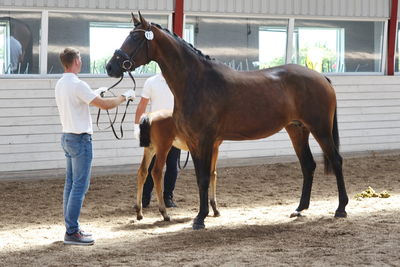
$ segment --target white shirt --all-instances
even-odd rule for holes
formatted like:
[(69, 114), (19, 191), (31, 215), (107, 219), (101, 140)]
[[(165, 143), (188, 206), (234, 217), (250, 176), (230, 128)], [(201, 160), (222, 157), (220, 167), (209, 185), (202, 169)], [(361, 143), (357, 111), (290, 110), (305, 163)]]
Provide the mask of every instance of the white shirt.
[(17, 71), (18, 69), (18, 64), (20, 63), (19, 61), (22, 54), (22, 46), (20, 42), (12, 36), (10, 38), (10, 61), (12, 68), (13, 71)]
[(161, 74), (157, 74), (149, 78), (145, 82), (141, 96), (150, 100), (151, 106), (151, 112), (157, 111), (162, 109), (173, 110), (174, 104), (174, 97), (164, 78)]
[(90, 112), (89, 103), (97, 96), (87, 83), (81, 80), (73, 73), (64, 73), (62, 77), (58, 81), (55, 87), (55, 96), (62, 126), (62, 132), (79, 134), (84, 133), (93, 134), (92, 120)]

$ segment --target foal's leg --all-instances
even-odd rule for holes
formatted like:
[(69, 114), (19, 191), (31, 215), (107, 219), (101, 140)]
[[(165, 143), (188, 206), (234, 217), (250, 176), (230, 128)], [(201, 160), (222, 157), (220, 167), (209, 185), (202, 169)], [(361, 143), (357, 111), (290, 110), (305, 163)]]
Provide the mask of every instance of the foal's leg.
[(339, 205), (335, 213), (335, 217), (347, 217), (347, 212), (346, 214), (345, 208), (348, 203), (348, 197), (346, 191), (342, 169), (342, 158), (339, 153), (335, 145), (333, 137), (331, 132), (329, 132), (322, 130), (313, 130), (312, 133), (319, 144), (324, 153), (324, 155), (328, 160), (332, 166), (334, 173), (336, 177), (339, 196)]
[(200, 142), (197, 148), (190, 147), (190, 149), (195, 168), (198, 187), (199, 187), (200, 207), (198, 215), (195, 217), (192, 228), (196, 230), (205, 228), (204, 220), (207, 216), (209, 212), (208, 199), (208, 191), (210, 180), (211, 164), (212, 158), (213, 144), (206, 138), (204, 138), (204, 142)]
[(158, 202), (159, 210), (162, 215), (164, 219), (164, 221), (170, 221), (170, 218), (167, 213), (165, 204), (164, 202), (162, 184), (163, 186), (163, 178), (162, 180), (163, 169), (165, 165), (167, 156), (169, 151), (171, 147), (171, 145), (160, 144), (157, 148), (157, 150), (155, 162), (152, 171), (152, 176), (154, 184), (154, 189), (155, 187)]
[(289, 217), (301, 216), (301, 211), (309, 208), (310, 199), (314, 173), (316, 166), (316, 164), (313, 158), (309, 145), (309, 136), (310, 132), (307, 128), (302, 125), (292, 124), (285, 127), (285, 128), (289, 135), (291, 140), (297, 156), (300, 162), (303, 175), (303, 185), (300, 203), (297, 209)]
[(148, 173), (148, 169), (153, 157), (154, 157), (155, 152), (154, 147), (150, 146), (144, 148), (144, 153), (142, 161), (138, 171), (137, 180), (137, 193), (136, 206), (135, 204), (134, 208), (136, 211), (137, 215), (137, 219), (140, 220), (143, 218), (142, 208), (142, 204), (143, 186), (147, 177)]
[(218, 153), (219, 145), (223, 142), (219, 142), (215, 144), (214, 145), (211, 164), (210, 183), (210, 193), (211, 191), (210, 198), (210, 204), (212, 208), (214, 213), (214, 217), (216, 217), (220, 216), (220, 213), (217, 208), (216, 195), (217, 175), (216, 165), (218, 157)]

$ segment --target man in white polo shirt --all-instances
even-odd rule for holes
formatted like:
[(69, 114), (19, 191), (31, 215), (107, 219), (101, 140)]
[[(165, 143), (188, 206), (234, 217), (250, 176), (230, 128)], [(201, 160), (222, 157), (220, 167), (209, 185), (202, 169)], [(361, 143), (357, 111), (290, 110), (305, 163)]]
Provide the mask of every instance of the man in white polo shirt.
[(89, 187), (92, 158), (92, 119), (90, 113), (89, 105), (93, 105), (102, 109), (110, 109), (116, 107), (121, 103), (130, 99), (134, 99), (135, 95), (134, 91), (130, 89), (120, 96), (111, 98), (102, 98), (98, 96), (108, 88), (102, 87), (94, 91), (89, 86), (87, 83), (79, 79), (77, 75), (80, 72), (82, 63), (79, 51), (73, 48), (65, 48), (60, 54), (60, 59), (64, 69), (64, 73), (55, 86), (55, 96), (62, 126), (62, 135), (61, 142), (66, 158), (66, 177), (63, 198), (63, 207), (66, 230), (64, 241), (65, 244), (83, 245), (93, 245), (94, 241), (91, 234), (83, 231), (80, 227), (78, 220), (85, 195)]
[[(162, 74), (157, 74), (147, 79), (144, 85), (140, 101), (137, 108), (135, 116), (134, 137), (139, 140), (139, 124), (140, 118), (145, 111), (149, 101), (151, 104), (151, 110), (152, 112), (164, 109), (173, 110), (174, 104), (174, 97)], [(166, 168), (164, 178), (164, 189), (163, 196), (166, 207), (177, 207), (173, 200), (173, 193), (178, 173), (178, 162), (180, 155), (180, 151), (178, 148), (172, 147), (169, 152), (166, 161)], [(151, 172), (156, 158), (154, 157), (149, 167), (148, 172), (149, 173), (146, 179), (143, 190), (142, 205), (145, 208), (149, 206), (152, 190), (154, 186)]]

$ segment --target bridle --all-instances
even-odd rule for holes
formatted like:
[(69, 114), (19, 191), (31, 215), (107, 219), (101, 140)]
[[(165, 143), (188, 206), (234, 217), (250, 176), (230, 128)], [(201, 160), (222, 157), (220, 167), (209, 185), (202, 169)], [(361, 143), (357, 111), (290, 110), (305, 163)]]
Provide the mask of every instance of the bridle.
[(130, 36), (131, 35), (136, 32), (144, 32), (145, 37), (136, 48), (133, 52), (131, 56), (130, 56), (125, 52), (121, 49), (119, 49), (115, 50), (114, 55), (115, 56), (120, 57), (125, 60), (121, 63), (121, 67), (124, 73), (126, 71), (129, 73), (134, 70), (135, 66), (135, 62), (134, 59), (137, 55), (142, 49), (145, 42), (146, 44), (146, 55), (148, 62), (149, 60), (149, 51), (150, 41), (154, 39), (154, 35), (152, 31), (151, 30), (151, 24), (149, 24), (149, 28), (147, 30), (141, 29), (137, 29), (130, 32)]
[[(145, 38), (141, 42), (139, 46), (135, 49), (131, 56), (130, 56), (125, 52), (121, 49), (115, 49), (114, 56), (120, 57), (125, 60), (121, 63), (121, 67), (123, 72), (127, 72), (132, 80), (134, 85), (133, 90), (136, 91), (136, 82), (131, 72), (135, 67), (135, 61), (133, 60), (136, 56), (141, 50), (143, 46), (144, 42), (146, 42), (146, 55), (148, 60), (149, 58), (148, 54), (149, 48), (149, 41), (153, 39), (154, 35), (151, 29), (151, 24), (149, 24), (148, 30), (138, 29), (131, 31), (130, 36), (135, 32), (141, 31), (145, 33)], [(118, 112), (118, 105), (116, 108), (116, 112), (114, 117), (112, 120), (108, 110), (106, 110), (110, 124), (111, 125), (103, 129), (100, 129), (99, 125), (99, 121), (101, 109), (98, 110), (96, 124), (99, 129), (102, 130), (107, 129), (111, 127), (115, 137), (119, 140), (123, 138), (123, 130), (122, 125), (126, 116), (127, 110), (129, 105), (132, 100), (131, 99), (127, 101), (124, 114), (121, 120), (120, 127), (120, 137), (116, 132), (114, 126)], [(105, 90), (108, 91), (116, 86), (121, 82), (124, 77), (123, 73), (122, 75), (118, 82), (117, 82)], [(104, 91), (100, 96), (103, 97), (104, 95)], [(110, 91), (114, 97), (116, 95)]]

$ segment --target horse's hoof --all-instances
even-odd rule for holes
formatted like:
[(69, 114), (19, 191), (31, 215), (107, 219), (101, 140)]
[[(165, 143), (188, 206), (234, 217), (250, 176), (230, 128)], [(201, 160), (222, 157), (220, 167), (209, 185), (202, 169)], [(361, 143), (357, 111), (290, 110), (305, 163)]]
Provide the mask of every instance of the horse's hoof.
[(169, 216), (165, 216), (164, 219), (164, 221), (170, 221), (170, 217)]
[(137, 215), (137, 220), (142, 220), (143, 219), (143, 215)]
[(193, 223), (192, 228), (194, 230), (200, 230), (205, 228), (204, 222), (203, 224), (199, 223)]
[(220, 212), (219, 211), (215, 211), (214, 213), (214, 217), (220, 217)]
[(335, 213), (335, 216), (333, 217), (338, 218), (346, 218), (347, 216), (347, 212), (345, 211), (338, 211), (338, 209)]
[(297, 217), (302, 217), (304, 216), (300, 213), (302, 212), (296, 211), (294, 211), (294, 212), (290, 214), (290, 218)]

